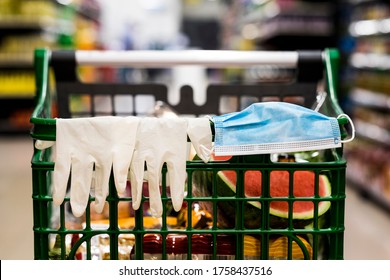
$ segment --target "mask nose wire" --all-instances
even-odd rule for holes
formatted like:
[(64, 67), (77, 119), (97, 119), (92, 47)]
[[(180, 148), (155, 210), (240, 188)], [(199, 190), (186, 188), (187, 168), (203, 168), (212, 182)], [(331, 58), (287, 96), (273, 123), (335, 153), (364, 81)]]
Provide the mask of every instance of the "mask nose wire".
[(351, 133), (352, 133), (351, 137), (348, 139), (341, 140), (342, 143), (347, 143), (352, 141), (355, 137), (355, 127), (353, 123), (351, 118), (347, 115), (345, 114), (341, 114), (336, 118), (339, 119), (341, 117), (346, 117), (348, 120), (350, 124), (352, 129)]

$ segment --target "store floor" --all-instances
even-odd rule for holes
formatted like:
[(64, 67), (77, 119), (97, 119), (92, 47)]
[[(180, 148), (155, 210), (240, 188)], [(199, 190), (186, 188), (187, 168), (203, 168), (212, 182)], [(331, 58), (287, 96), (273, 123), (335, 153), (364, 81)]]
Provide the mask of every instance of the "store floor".
[[(31, 188), (31, 171), (30, 160), (32, 153), (32, 143), (30, 138), (26, 137), (18, 137), (14, 138), (6, 137), (0, 137), (0, 255), (0, 259), (9, 259), (18, 260), (33, 259), (33, 232)], [(390, 259), (390, 213), (384, 211), (369, 201), (363, 199), (352, 189), (347, 186), (347, 191), (345, 223), (346, 228), (344, 245), (345, 243), (344, 255), (345, 259), (353, 260), (362, 259)]]

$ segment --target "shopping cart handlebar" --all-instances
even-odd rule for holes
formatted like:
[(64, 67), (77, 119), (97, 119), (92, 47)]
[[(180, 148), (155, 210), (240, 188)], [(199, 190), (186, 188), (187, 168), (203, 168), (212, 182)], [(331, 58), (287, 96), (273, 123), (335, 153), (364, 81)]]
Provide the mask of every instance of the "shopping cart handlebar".
[[(151, 67), (160, 67), (189, 64), (225, 67), (230, 66), (271, 65), (294, 67), (298, 68), (297, 80), (301, 82), (312, 82), (322, 78), (325, 70), (329, 93), (336, 116), (344, 113), (338, 104), (335, 89), (337, 82), (337, 70), (338, 54), (337, 50), (329, 49), (322, 51), (247, 51), (207, 50), (153, 51), (88, 51), (80, 50), (52, 51), (45, 49), (36, 49), (35, 54), (35, 68), (37, 89), (36, 106), (32, 114), (30, 121), (34, 126), (30, 134), (35, 138), (45, 140), (55, 140), (55, 128), (56, 120), (51, 117), (51, 105), (48, 80), (50, 66), (54, 68), (56, 82), (78, 83), (76, 66), (89, 64), (98, 65), (140, 65)], [(342, 117), (338, 119), (340, 126), (346, 125), (349, 121)]]
[(216, 68), (234, 66), (240, 67), (258, 65), (270, 65), (294, 68), (297, 66), (299, 54), (297, 51), (241, 51), (219, 50), (190, 50), (144, 51), (94, 51), (76, 50), (75, 55), (76, 61), (78, 65), (86, 65), (105, 66), (103, 65), (118, 66), (149, 67), (158, 68), (186, 65), (199, 65)]

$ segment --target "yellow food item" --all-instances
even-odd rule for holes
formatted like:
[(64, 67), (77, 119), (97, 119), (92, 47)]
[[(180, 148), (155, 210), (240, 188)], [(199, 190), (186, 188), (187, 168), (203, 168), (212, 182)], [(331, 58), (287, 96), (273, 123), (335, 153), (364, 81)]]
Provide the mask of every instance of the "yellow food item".
[[(144, 228), (157, 228), (161, 226), (161, 219), (149, 216), (145, 217), (143, 217), (143, 224)], [(134, 227), (135, 225), (135, 218), (133, 217), (130, 217), (126, 218), (119, 218), (118, 220), (118, 224), (121, 229), (129, 229)], [(175, 217), (167, 217), (166, 220), (168, 226), (175, 226), (177, 223), (177, 218)], [(100, 220), (94, 220), (93, 223), (96, 224), (100, 224), (109, 225), (109, 219), (102, 219)]]
[[(289, 259), (289, 244), (288, 237), (283, 235), (284, 236), (270, 238), (269, 243), (269, 256), (268, 256), (270, 260), (285, 260)], [(313, 255), (312, 248), (308, 241), (306, 241), (303, 237), (297, 236), (291, 236), (291, 259), (295, 260), (312, 259)], [(259, 259), (261, 256), (261, 241), (253, 236), (247, 235), (244, 238), (244, 255), (246, 259)], [(308, 252), (306, 258), (305, 256), (304, 251)]]

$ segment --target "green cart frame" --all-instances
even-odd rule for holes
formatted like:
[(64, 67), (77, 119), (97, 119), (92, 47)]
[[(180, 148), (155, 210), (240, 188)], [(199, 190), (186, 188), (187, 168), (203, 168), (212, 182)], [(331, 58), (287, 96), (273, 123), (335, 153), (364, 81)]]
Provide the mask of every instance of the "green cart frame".
[[(83, 248), (84, 259), (94, 259), (94, 238), (104, 236), (107, 259), (123, 259), (120, 243), (123, 236), (132, 236), (131, 252), (124, 258), (144, 259), (155, 253), (162, 259), (171, 259), (174, 254), (168, 239), (173, 236), (184, 236), (184, 249), (181, 253), (184, 259), (194, 259), (197, 252), (195, 238), (207, 236), (210, 246), (207, 259), (220, 259), (222, 245), (218, 243), (222, 236), (230, 237), (229, 249), (234, 248), (229, 259), (296, 259), (294, 250), (300, 248), (303, 259), (343, 259), (345, 199), (345, 177), (346, 165), (342, 148), (325, 150), (320, 161), (292, 162), (280, 162), (272, 160), (272, 155), (236, 156), (227, 161), (212, 161), (206, 164), (198, 160), (187, 161), (186, 209), (194, 209), (195, 205), (207, 203), (211, 208), (207, 227), (196, 227), (192, 211), (183, 212), (185, 223), (182, 227), (173, 227), (169, 219), (174, 214), (177, 222), (180, 213), (172, 214), (168, 189), (165, 178), (166, 170), (164, 166), (161, 190), (164, 211), (157, 227), (150, 228), (145, 221), (147, 213), (141, 209), (131, 213), (132, 226), (121, 226), (121, 211), (119, 205), (131, 204), (131, 195), (118, 195), (115, 188), (114, 180), (110, 180), (109, 195), (107, 199), (107, 224), (103, 227), (95, 227), (91, 212), (94, 196), (90, 197), (82, 227), (68, 226), (73, 221), (69, 211), (69, 196), (60, 207), (53, 207), (51, 192), (51, 178), (54, 166), (51, 156), (51, 148), (40, 150), (34, 147), (32, 162), (32, 181), (34, 252), (34, 259), (51, 259), (53, 239), (57, 237), (57, 259), (75, 259)], [(32, 127), (31, 134), (34, 143), (39, 140), (56, 141), (56, 117), (75, 117), (70, 108), (71, 95), (88, 94), (92, 98), (103, 94), (116, 95), (129, 95), (135, 98), (142, 94), (152, 95), (156, 100), (168, 102), (166, 86), (158, 84), (125, 84), (83, 83), (78, 80), (77, 67), (84, 65), (100, 66), (153, 67), (161, 68), (179, 65), (194, 64), (217, 68), (237, 66), (273, 65), (297, 69), (295, 82), (242, 85), (212, 85), (208, 87), (206, 104), (201, 106), (193, 104), (192, 89), (188, 86), (181, 87), (181, 103), (171, 107), (179, 113), (197, 115), (218, 114), (221, 96), (234, 96), (241, 100), (242, 92), (261, 101), (264, 96), (272, 96), (284, 101), (301, 94), (302, 104), (308, 107), (315, 103), (318, 84), (323, 83), (329, 105), (326, 113), (335, 116), (342, 114), (336, 94), (339, 53), (334, 48), (321, 51), (279, 52), (254, 51), (249, 52), (231, 51), (144, 51), (126, 52), (94, 51), (55, 51), (39, 48), (35, 53), (36, 93), (36, 106), (31, 118)], [(301, 198), (293, 196), (294, 173), (298, 171), (309, 171), (315, 173), (315, 191), (312, 197)], [(270, 195), (270, 174), (276, 170), (283, 170), (289, 173), (290, 195), (276, 198)], [(294, 202), (304, 200), (314, 204), (314, 211), (311, 226), (297, 226), (292, 214)], [(235, 194), (226, 197), (218, 194), (217, 186), (218, 172), (226, 170), (236, 171), (237, 181)], [(244, 190), (246, 171), (259, 171), (262, 176), (262, 195), (258, 197), (246, 197)], [(283, 227), (273, 227), (271, 222), (270, 203), (280, 200), (289, 204), (289, 212)], [(225, 202), (231, 203), (235, 215), (233, 225), (229, 227), (219, 226), (220, 205)], [(259, 211), (260, 223), (254, 227), (246, 227), (247, 204), (254, 201), (262, 204)], [(211, 195), (200, 195), (195, 193), (197, 173), (210, 175)], [(331, 196), (323, 197), (318, 195), (319, 176), (326, 174), (332, 187)], [(272, 245), (275, 238), (284, 238), (284, 256), (274, 256)], [(149, 249), (146, 240), (156, 235), (161, 242), (153, 253), (146, 254)], [(332, 204), (326, 214), (319, 216), (317, 206), (322, 201), (328, 201)], [(249, 253), (245, 244), (248, 236), (257, 240), (256, 252)], [(349, 121), (343, 117), (338, 119), (343, 137), (347, 136), (345, 126)], [(99, 115), (92, 102), (85, 116)], [(58, 108), (58, 116), (51, 113), (54, 106)], [(68, 243), (72, 236), (77, 236), (70, 247)], [(148, 198), (145, 194), (142, 204), (147, 206)], [(116, 116), (115, 107), (110, 114)], [(137, 115), (136, 109), (129, 114)], [(82, 111), (76, 116), (84, 116)], [(52, 217), (56, 217), (55, 226)]]

